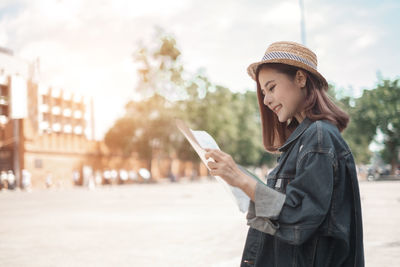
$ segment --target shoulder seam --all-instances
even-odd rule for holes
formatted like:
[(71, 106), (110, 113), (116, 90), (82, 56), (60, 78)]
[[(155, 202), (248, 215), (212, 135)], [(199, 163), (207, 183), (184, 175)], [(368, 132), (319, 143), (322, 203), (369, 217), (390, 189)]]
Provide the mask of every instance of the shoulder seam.
[(320, 121), (318, 121), (320, 120), (316, 121), (317, 132), (318, 144), (318, 148), (321, 149), (322, 141), (322, 126)]

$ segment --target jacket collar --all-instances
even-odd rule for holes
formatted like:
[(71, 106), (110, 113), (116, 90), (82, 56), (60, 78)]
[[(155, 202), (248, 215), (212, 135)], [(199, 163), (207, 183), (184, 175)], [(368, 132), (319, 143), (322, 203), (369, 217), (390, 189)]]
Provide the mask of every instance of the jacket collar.
[(284, 151), (285, 151), (288, 149), (291, 143), (300, 137), (303, 132), (310, 126), (313, 121), (306, 117), (296, 128), (291, 134), (284, 144), (284, 145), (277, 149), (281, 152)]

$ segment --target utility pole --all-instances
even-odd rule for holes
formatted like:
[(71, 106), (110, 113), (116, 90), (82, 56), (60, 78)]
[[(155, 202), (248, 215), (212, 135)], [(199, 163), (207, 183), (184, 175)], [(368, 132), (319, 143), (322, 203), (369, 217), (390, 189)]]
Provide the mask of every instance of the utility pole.
[(95, 129), (94, 112), (94, 108), (93, 97), (91, 97), (90, 100), (90, 117), (91, 123), (90, 121), (91, 127), (91, 139), (94, 140), (95, 140)]
[(23, 119), (27, 117), (27, 91), (28, 91), (26, 79), (18, 74), (9, 77), (9, 81), (11, 92), (10, 96), (11, 100), (11, 109), (10, 118), (12, 119), (13, 129), (14, 144), (13, 145), (13, 161), (14, 173), (16, 180), (16, 186), (19, 187), (21, 186), (21, 171), (24, 167), (23, 149), (24, 145)]
[(300, 9), (301, 17), (301, 22), (300, 20), (301, 28), (301, 41), (303, 45), (306, 45), (306, 40), (305, 23), (304, 7), (304, 3), (303, 0), (299, 0)]
[(13, 162), (16, 187), (17, 188), (21, 187), (21, 161), (20, 163), (21, 156), (20, 145), (21, 147), (20, 132), (20, 123), (21, 119), (14, 119), (12, 120), (13, 124), (13, 133), (14, 137), (13, 156)]

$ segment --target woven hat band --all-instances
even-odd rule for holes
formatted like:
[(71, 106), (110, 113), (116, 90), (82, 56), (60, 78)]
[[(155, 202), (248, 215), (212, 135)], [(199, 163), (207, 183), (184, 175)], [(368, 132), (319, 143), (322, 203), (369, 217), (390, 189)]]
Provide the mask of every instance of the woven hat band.
[(266, 53), (263, 57), (261, 61), (269, 60), (274, 59), (286, 59), (298, 61), (307, 65), (316, 70), (317, 68), (317, 66), (308, 60), (301, 57), (292, 53), (284, 52), (273, 51), (273, 52)]

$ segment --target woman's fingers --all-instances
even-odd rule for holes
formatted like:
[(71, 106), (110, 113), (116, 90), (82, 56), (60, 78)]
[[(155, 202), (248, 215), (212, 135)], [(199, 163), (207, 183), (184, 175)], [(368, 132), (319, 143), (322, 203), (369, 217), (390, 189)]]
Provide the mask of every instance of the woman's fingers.
[(217, 167), (217, 163), (212, 161), (209, 161), (207, 164), (210, 169), (216, 169)]
[(205, 152), (205, 157), (207, 160), (211, 158), (213, 159), (213, 161), (209, 161), (208, 160), (207, 165), (210, 170), (210, 174), (213, 176), (219, 176), (224, 179), (230, 184), (232, 183), (231, 177), (235, 177), (236, 175), (235, 168), (232, 166), (236, 166), (235, 162), (233, 161), (231, 156), (228, 154), (220, 150), (216, 149), (205, 149), (206, 153)]
[(222, 156), (223, 156), (221, 151), (220, 150), (212, 149), (206, 149), (207, 152), (205, 154), (205, 158), (207, 159), (212, 158), (217, 162), (222, 160)]

